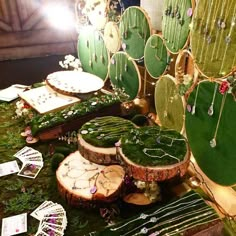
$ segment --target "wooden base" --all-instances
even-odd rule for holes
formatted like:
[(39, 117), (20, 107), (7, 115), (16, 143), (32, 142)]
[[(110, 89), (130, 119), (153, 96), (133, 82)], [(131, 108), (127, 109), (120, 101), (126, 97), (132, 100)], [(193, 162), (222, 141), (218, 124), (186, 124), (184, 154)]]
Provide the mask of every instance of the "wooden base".
[(162, 181), (167, 180), (179, 175), (181, 177), (185, 174), (189, 165), (189, 159), (190, 157), (189, 148), (186, 155), (183, 161), (179, 163), (172, 165), (155, 167), (138, 165), (129, 160), (128, 157), (125, 156), (122, 151), (122, 148), (119, 148), (119, 153), (121, 157), (125, 164), (127, 172), (131, 176), (135, 179), (143, 181)]
[(112, 165), (107, 167), (102, 165), (95, 164), (88, 161), (82, 157), (79, 151), (76, 151), (63, 160), (58, 169), (56, 173), (57, 180), (58, 184), (58, 188), (61, 195), (66, 201), (69, 205), (78, 206), (95, 206), (100, 202), (112, 202), (118, 198), (122, 186), (123, 180), (125, 173), (122, 167), (118, 165)]
[(109, 164), (119, 163), (116, 152), (116, 147), (106, 148), (104, 148), (96, 147), (86, 142), (82, 137), (82, 135), (79, 135), (78, 138), (78, 147), (80, 152), (83, 157), (90, 161), (94, 163), (106, 165)]
[(119, 116), (121, 113), (120, 103), (118, 103), (107, 107), (105, 107), (99, 110), (98, 112), (94, 113), (87, 114), (71, 121), (56, 126), (39, 132), (37, 136), (41, 141), (45, 141), (59, 138), (59, 137), (67, 132), (77, 130), (86, 122), (96, 117), (99, 117), (109, 115)]

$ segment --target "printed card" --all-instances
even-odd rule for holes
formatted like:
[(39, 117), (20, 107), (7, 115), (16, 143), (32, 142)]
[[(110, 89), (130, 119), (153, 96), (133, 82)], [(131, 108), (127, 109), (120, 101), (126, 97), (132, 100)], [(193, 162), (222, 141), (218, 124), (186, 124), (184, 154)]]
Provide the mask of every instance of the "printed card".
[(11, 161), (9, 162), (5, 162), (7, 163), (0, 164), (0, 177), (15, 173), (19, 172), (19, 167), (16, 161)]
[(18, 174), (20, 176), (22, 176), (28, 178), (34, 178), (32, 179), (36, 178), (36, 177), (40, 171), (42, 167), (41, 165), (33, 164), (29, 163), (25, 163), (22, 167)]
[(2, 227), (1, 236), (7, 236), (19, 234), (26, 232), (27, 232), (27, 213), (22, 213), (24, 214), (16, 215), (11, 217), (3, 218), (2, 223)]

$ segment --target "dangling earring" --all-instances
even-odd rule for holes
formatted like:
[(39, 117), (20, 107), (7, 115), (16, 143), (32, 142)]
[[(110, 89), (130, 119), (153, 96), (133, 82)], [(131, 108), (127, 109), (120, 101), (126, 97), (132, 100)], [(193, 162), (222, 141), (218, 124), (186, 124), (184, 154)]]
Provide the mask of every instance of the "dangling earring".
[(211, 104), (209, 108), (208, 109), (208, 115), (211, 116), (213, 115), (214, 111), (214, 103), (217, 90), (218, 86), (218, 85), (216, 82), (215, 85), (214, 92)]
[(191, 113), (193, 116), (195, 114), (196, 110), (197, 96), (198, 98), (199, 86), (200, 86), (198, 83), (198, 85), (195, 97), (194, 102)]
[(221, 118), (223, 111), (224, 106), (225, 104), (226, 98), (228, 93), (226, 92), (223, 96), (220, 109), (219, 115), (215, 131), (214, 135), (212, 140), (210, 140), (210, 145), (212, 148), (216, 147), (217, 144), (216, 139), (218, 131)]

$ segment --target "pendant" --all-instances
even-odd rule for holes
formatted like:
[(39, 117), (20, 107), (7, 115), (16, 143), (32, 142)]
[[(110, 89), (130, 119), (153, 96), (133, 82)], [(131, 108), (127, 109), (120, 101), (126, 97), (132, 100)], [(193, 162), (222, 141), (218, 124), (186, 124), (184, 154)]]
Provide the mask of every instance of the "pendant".
[(97, 56), (94, 52), (93, 54), (93, 59), (96, 63), (97, 61)]
[(216, 139), (214, 137), (210, 142), (210, 146), (213, 148), (217, 147), (216, 146)]
[(194, 115), (196, 111), (196, 107), (197, 106), (193, 105), (191, 114)]
[(214, 104), (211, 104), (208, 110), (208, 115), (211, 116), (212, 116), (214, 112), (213, 105)]
[(192, 108), (190, 104), (188, 104), (187, 107), (186, 107), (188, 112), (190, 113), (192, 110)]
[(100, 58), (102, 63), (104, 64), (105, 60), (105, 59), (103, 55), (101, 55)]
[(129, 71), (128, 70), (128, 65), (126, 63), (124, 68), (125, 72)]

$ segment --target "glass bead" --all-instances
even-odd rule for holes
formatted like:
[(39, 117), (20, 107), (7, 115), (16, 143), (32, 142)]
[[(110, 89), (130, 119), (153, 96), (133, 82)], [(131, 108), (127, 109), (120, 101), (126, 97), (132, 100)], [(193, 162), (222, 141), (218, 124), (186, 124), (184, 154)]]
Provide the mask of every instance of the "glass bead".
[(210, 146), (213, 148), (217, 147), (216, 146), (216, 139), (214, 137), (210, 142)]
[(141, 229), (140, 232), (140, 233), (145, 234), (149, 233), (148, 232), (148, 229), (145, 227)]
[(147, 214), (141, 213), (140, 216), (141, 219), (145, 219), (149, 216)]
[(231, 38), (230, 35), (227, 35), (225, 39), (226, 44), (229, 44), (231, 42)]

